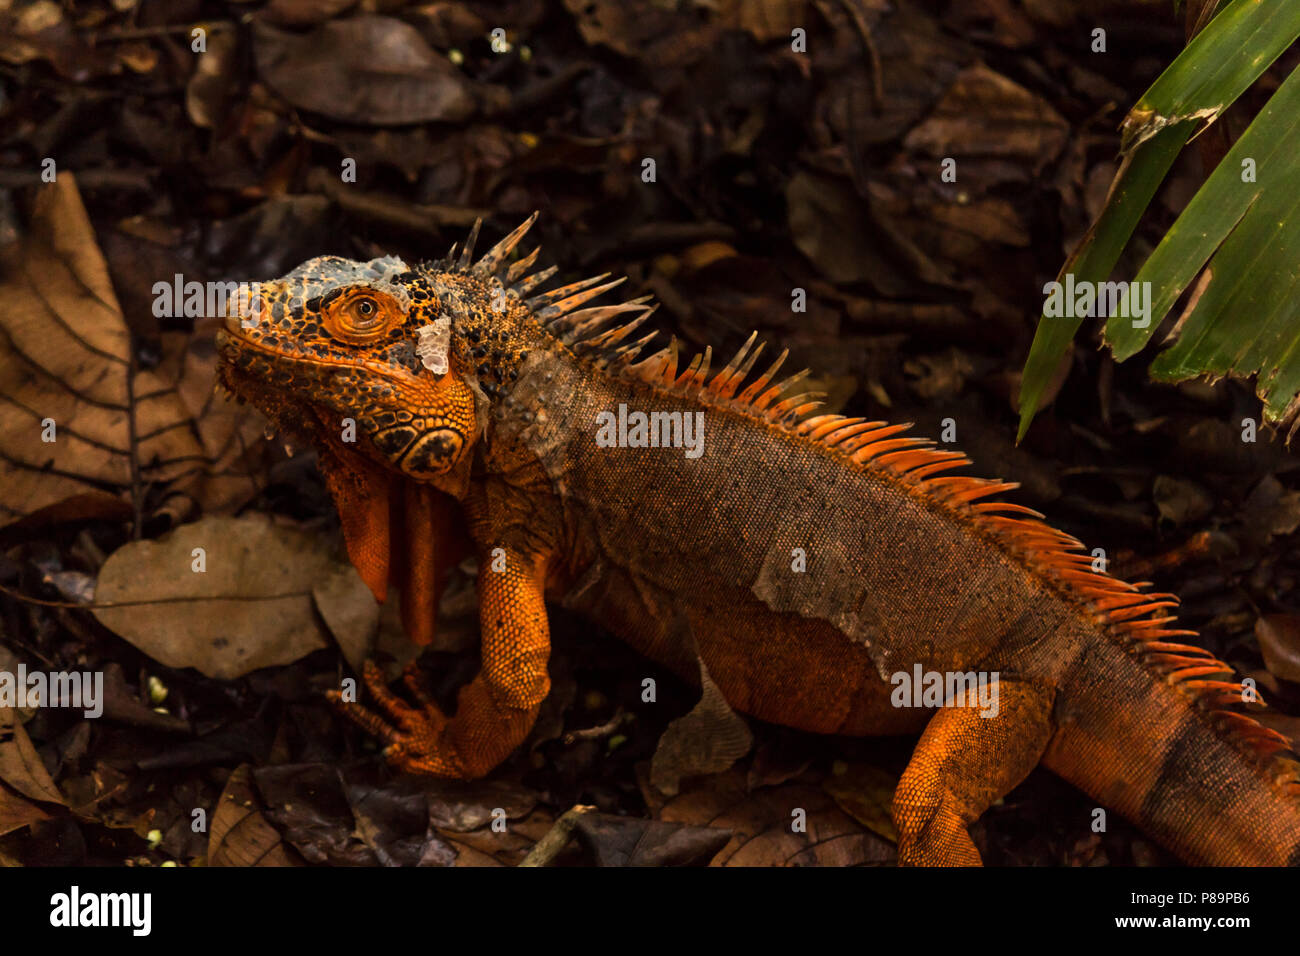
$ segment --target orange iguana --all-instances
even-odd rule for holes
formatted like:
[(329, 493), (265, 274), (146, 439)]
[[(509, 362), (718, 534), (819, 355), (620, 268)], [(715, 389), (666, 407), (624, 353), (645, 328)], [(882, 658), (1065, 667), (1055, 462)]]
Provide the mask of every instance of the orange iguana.
[[(353, 702), (344, 711), (386, 744), (386, 759), (405, 771), (459, 778), (485, 775), (525, 739), (549, 690), (547, 597), (576, 609), (664, 665), (698, 680), (701, 662), (729, 704), (756, 717), (809, 731), (862, 735), (922, 734), (893, 800), (901, 864), (976, 864), (981, 861), (966, 827), (1041, 763), (1138, 825), (1189, 863), (1300, 864), (1300, 767), (1285, 738), (1233, 709), (1251, 697), (1210, 652), (1187, 644), (1166, 613), (1177, 601), (1094, 571), (1076, 540), (1047, 526), (1028, 508), (995, 499), (1012, 484), (943, 474), (969, 461), (901, 433), (908, 427), (815, 412), (819, 397), (798, 387), (803, 374), (777, 381), (784, 354), (758, 375), (753, 335), (722, 370), (711, 372), (709, 350), (680, 369), (677, 342), (637, 361), (650, 336), (628, 341), (653, 310), (646, 300), (582, 307), (617, 284), (602, 276), (539, 293), (555, 268), (530, 273), (538, 252), (509, 261), (536, 214), (474, 263), (475, 227), (461, 252), (411, 269), (394, 256), (363, 262), (322, 256), (259, 288), (254, 319), (228, 318), (220, 338), (222, 382), (285, 429), (310, 439), (339, 512), (350, 558), (378, 600), (392, 581), (400, 587), (404, 627), (415, 642), (429, 642), (444, 575), (468, 554), (477, 555), (483, 666), (447, 718), (409, 668), (404, 681), (417, 707), (393, 695), (372, 663), (363, 676), (385, 719)], [(905, 691), (912, 675), (987, 675), (986, 700)]]

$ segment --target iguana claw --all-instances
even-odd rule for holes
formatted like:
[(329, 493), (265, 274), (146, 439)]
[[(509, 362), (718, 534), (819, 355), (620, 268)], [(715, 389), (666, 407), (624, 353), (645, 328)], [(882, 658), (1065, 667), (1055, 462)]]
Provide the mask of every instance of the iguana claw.
[(378, 714), (358, 702), (344, 701), (340, 692), (331, 691), (326, 696), (340, 713), (385, 744), (382, 752), (386, 760), (397, 770), (443, 776), (461, 776), (456, 770), (459, 762), (453, 760), (448, 752), (451, 748), (438, 742), (449, 721), (430, 695), (415, 661), (403, 669), (403, 684), (420, 706), (411, 706), (390, 691), (379, 667), (373, 660), (366, 660), (362, 672), (363, 680), (382, 714)]

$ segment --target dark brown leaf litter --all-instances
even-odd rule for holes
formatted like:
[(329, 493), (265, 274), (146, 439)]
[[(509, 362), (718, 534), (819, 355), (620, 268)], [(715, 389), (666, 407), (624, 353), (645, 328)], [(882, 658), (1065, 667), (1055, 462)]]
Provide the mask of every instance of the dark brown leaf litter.
[[(2, 481), (0, 656), (35, 667), (100, 670), (109, 678), (105, 718), (88, 723), (56, 708), (6, 714), (0, 724), (0, 858), (31, 863), (517, 864), (571, 806), (588, 806), (560, 863), (889, 863), (887, 792), (907, 759), (908, 742), (814, 738), (749, 720), (755, 748), (733, 770), (684, 776), (690, 753), (663, 751), (679, 792), (658, 792), (650, 772), (666, 727), (696, 710), (700, 695), (579, 620), (554, 612), (553, 691), (530, 742), (480, 788), (391, 780), (368, 741), (341, 724), (321, 701), (370, 637), (395, 661), (408, 654), (387, 608), (376, 622), (339, 576), (285, 600), (309, 621), (304, 645), (206, 647), (207, 659), (174, 657), (76, 607), (132, 538), (167, 549), (166, 532), (199, 519), (271, 522), (274, 537), (318, 541), (316, 560), (332, 563), (338, 527), (309, 453), (264, 438), (261, 421), (210, 398), (211, 328), (191, 315), (154, 315), (155, 282), (266, 279), (313, 255), (437, 257), (481, 214), (486, 235), (500, 236), (537, 208), (545, 256), (569, 279), (608, 269), (661, 300), (660, 329), (726, 353), (753, 330), (791, 349), (845, 413), (908, 421), (967, 450), (979, 473), (1021, 481), (1020, 499), (1105, 552), (1113, 571), (1183, 595), (1185, 621), (1279, 705), (1278, 729), (1296, 733), (1297, 496), (1296, 459), (1268, 433), (1242, 441), (1258, 404), (1238, 385), (1152, 386), (1139, 362), (1115, 367), (1083, 338), (1061, 372), (1059, 392), (1020, 446), (1013, 445), (1017, 383), (1046, 283), (1097, 210), (1114, 169), (1120, 115), (1182, 47), (1183, 27), (1146, 2), (729, 0), (707, 5), (605, 0), (359, 4), (340, 0), (275, 0), (262, 4), (16, 0), (0, 9), (0, 461)], [(1094, 836), (1083, 795), (1040, 771), (985, 816), (974, 835), (989, 863), (1146, 865), (1166, 858), (1120, 821)], [(444, 605), (438, 646), (421, 661), (445, 704), (476, 668), (472, 578), (463, 572)], [(1180, 165), (1138, 243), (1149, 247), (1203, 174), (1195, 156)], [(234, 579), (208, 595), (199, 634), (225, 601), (267, 596)], [(162, 589), (160, 570), (140, 570), (122, 594)], [(39, 422), (55, 417), (67, 441), (41, 443)], [(1091, 27), (1108, 29), (1108, 55), (1090, 53)], [(247, 672), (228, 658), (241, 650), (270, 665)], [(639, 704), (645, 677), (657, 680), (658, 707)], [(184, 624), (159, 611), (155, 638)]]

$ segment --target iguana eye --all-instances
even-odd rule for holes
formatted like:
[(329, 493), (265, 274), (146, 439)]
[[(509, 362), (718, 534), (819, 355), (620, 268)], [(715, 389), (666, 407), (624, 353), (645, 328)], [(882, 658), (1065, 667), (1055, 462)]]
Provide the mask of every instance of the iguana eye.
[(372, 331), (381, 324), (379, 316), (380, 309), (375, 299), (368, 296), (361, 296), (348, 303), (346, 307), (346, 316), (349, 320), (350, 331), (357, 333), (364, 333)]
[(368, 344), (377, 340), (404, 318), (402, 311), (389, 295), (368, 288), (361, 288), (346, 291), (328, 305), (322, 318), (323, 327), (333, 337), (351, 344)]

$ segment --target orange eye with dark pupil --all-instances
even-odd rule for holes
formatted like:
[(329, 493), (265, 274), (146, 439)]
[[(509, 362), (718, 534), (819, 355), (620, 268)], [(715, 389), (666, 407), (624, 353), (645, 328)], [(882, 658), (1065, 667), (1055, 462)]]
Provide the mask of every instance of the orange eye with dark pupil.
[(402, 319), (402, 310), (386, 296), (371, 290), (347, 292), (331, 303), (323, 317), (323, 326), (332, 337), (351, 344), (368, 344), (375, 341)]

